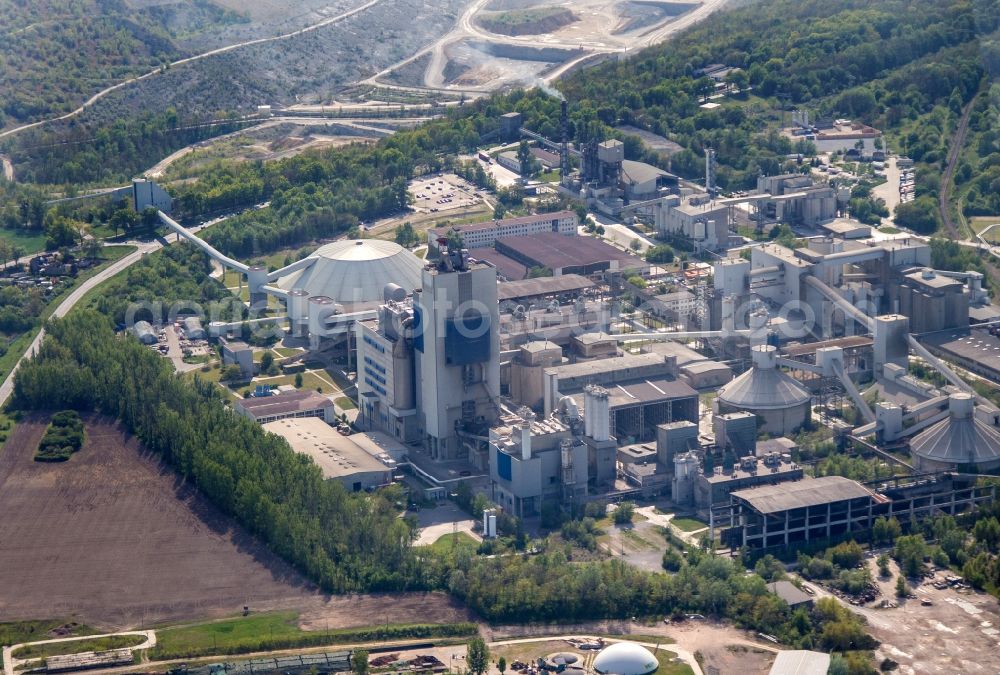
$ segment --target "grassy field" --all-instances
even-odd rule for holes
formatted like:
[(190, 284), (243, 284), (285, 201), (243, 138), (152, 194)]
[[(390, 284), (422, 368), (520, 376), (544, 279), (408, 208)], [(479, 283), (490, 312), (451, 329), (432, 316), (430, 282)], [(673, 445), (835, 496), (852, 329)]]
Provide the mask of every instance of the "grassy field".
[(430, 549), (437, 553), (449, 553), (456, 549), (467, 548), (474, 554), (480, 544), (465, 532), (447, 534), (441, 537), (434, 543), (424, 548)]
[(92, 651), (101, 651), (136, 646), (146, 641), (146, 637), (139, 635), (121, 635), (66, 642), (61, 642), (37, 645), (30, 645), (17, 650), (12, 654), (16, 658), (24, 659), (33, 658), (43, 658)]
[(0, 231), (0, 238), (8, 242), (21, 248), (24, 255), (30, 255), (41, 251), (45, 249), (46, 236), (44, 232), (36, 232), (21, 230), (14, 230), (4, 229)]
[(664, 649), (658, 649), (655, 654), (659, 662), (659, 668), (654, 675), (694, 675), (693, 669), (686, 663), (676, 663), (672, 660), (677, 657), (677, 653)]
[(693, 518), (683, 517), (675, 517), (670, 522), (684, 532), (693, 532), (708, 527), (708, 524), (702, 521)]
[[(66, 286), (50, 300), (40, 317), (39, 325), (20, 336), (9, 344), (7, 351), (0, 359), (0, 381), (6, 377), (34, 339), (43, 323), (48, 320), (61, 302), (78, 286), (101, 271), (108, 264), (122, 258), (136, 250), (135, 246), (115, 246), (103, 248), (104, 263), (86, 271), (78, 276), (72, 284)], [(85, 300), (79, 304), (85, 304)]]
[(0, 645), (7, 646), (27, 642), (91, 634), (96, 632), (88, 626), (61, 620), (36, 620), (4, 623), (0, 623)]
[(303, 631), (298, 626), (298, 615), (293, 612), (276, 612), (240, 617), (209, 623), (157, 629), (158, 645), (149, 652), (149, 659), (156, 660), (223, 654), (234, 654), (285, 648), (402, 640), (410, 638), (461, 637), (471, 635), (477, 630), (474, 624), (395, 625), (312, 632)]

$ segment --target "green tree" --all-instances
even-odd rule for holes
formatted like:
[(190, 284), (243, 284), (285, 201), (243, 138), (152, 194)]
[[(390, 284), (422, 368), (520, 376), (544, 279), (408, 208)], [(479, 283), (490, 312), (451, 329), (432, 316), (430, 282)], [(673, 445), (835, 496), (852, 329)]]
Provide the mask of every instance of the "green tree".
[(623, 501), (616, 508), (613, 515), (613, 520), (616, 525), (623, 525), (630, 524), (634, 518), (635, 507), (633, 503), (628, 501)]
[(662, 244), (648, 248), (645, 255), (646, 261), (655, 264), (669, 264), (673, 262), (675, 258), (675, 254), (673, 248), (666, 244)]
[(394, 238), (396, 243), (406, 248), (412, 247), (420, 242), (420, 237), (415, 231), (411, 223), (407, 221), (396, 228)]
[(302, 373), (296, 373), (294, 380), (294, 386), (297, 388), (301, 388), (303, 385), (303, 378)]
[(894, 556), (899, 563), (903, 574), (912, 578), (916, 578), (922, 573), (924, 560), (928, 553), (928, 548), (922, 533), (897, 537), (894, 552)]
[(490, 651), (483, 638), (476, 636), (468, 643), (466, 661), (470, 672), (474, 675), (483, 675), (489, 667)]
[(356, 675), (367, 675), (369, 671), (369, 654), (366, 650), (360, 649), (352, 650), (351, 659), (351, 670)]
[(909, 592), (909, 590), (907, 586), (905, 577), (901, 574), (896, 578), (895, 590), (897, 597), (903, 598), (907, 596)]
[(507, 663), (505, 657), (501, 656), (497, 662), (497, 667), (499, 672), (504, 675), (507, 667)]

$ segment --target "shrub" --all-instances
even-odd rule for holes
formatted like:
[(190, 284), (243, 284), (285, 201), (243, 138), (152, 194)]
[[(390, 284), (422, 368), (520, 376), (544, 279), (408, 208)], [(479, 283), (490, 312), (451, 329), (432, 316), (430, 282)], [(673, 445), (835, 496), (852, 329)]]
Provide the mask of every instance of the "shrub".
[(72, 410), (55, 413), (40, 443), (35, 456), (36, 461), (58, 462), (68, 460), (72, 454), (78, 451), (82, 446), (84, 438), (84, 427), (78, 413)]

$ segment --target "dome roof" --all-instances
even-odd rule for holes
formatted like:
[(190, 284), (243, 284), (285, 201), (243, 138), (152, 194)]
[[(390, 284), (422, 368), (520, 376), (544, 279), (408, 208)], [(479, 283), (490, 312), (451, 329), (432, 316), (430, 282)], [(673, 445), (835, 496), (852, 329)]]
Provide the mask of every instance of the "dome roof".
[(393, 242), (373, 239), (358, 240), (343, 240), (322, 246), (311, 255), (312, 264), (302, 269), (294, 271), (278, 280), (277, 285), (285, 290), (302, 289), (313, 295), (329, 296), (337, 302), (345, 304), (382, 301), (385, 284), (395, 283), (409, 292), (420, 286), (423, 262), (411, 252)]
[(720, 402), (735, 408), (753, 410), (768, 410), (789, 408), (810, 403), (811, 395), (800, 384), (787, 374), (777, 369), (775, 347), (768, 345), (760, 345), (753, 348), (753, 367), (718, 390), (718, 398)]
[(638, 644), (630, 642), (617, 642), (603, 649), (596, 657), (593, 663), (594, 670), (603, 675), (647, 675), (656, 671), (659, 666), (658, 660), (650, 651)]
[(974, 464), (983, 469), (991, 469), (1000, 465), (1000, 429), (975, 414), (973, 397), (966, 393), (954, 393), (949, 398), (949, 416), (914, 436), (910, 442), (911, 453), (919, 459), (951, 465)]

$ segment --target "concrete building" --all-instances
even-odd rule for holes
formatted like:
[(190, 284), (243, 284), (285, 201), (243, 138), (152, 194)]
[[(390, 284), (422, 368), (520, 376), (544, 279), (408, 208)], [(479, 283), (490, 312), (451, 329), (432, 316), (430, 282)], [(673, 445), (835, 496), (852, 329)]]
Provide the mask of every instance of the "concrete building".
[(510, 396), (515, 403), (540, 411), (544, 408), (544, 369), (560, 364), (562, 357), (562, 348), (550, 341), (533, 341), (521, 345), (511, 363), (510, 371)]
[(797, 481), (731, 492), (729, 505), (713, 508), (715, 520), (724, 530), (723, 539), (735, 549), (745, 545), (752, 549), (794, 549), (806, 542), (827, 542), (852, 536), (863, 536), (878, 517), (895, 518), (902, 522), (918, 521), (945, 513), (953, 516), (996, 499), (996, 486), (977, 485), (975, 480), (952, 474), (936, 476), (898, 477), (883, 481), (878, 492), (854, 481), (841, 477), (804, 478)]
[(838, 199), (842, 198), (845, 204), (850, 194), (839, 195), (838, 191), (828, 185), (814, 184), (811, 176), (793, 173), (774, 176), (763, 176), (758, 178), (757, 193), (770, 195), (771, 198), (763, 200), (762, 207), (766, 217), (782, 222), (815, 226), (835, 218), (838, 212)]
[(726, 502), (730, 494), (736, 491), (766, 485), (773, 485), (801, 479), (804, 475), (802, 467), (774, 452), (762, 458), (758, 458), (753, 455), (742, 457), (728, 470), (721, 466), (716, 466), (711, 475), (698, 474), (694, 479), (694, 502), (702, 513), (707, 515), (709, 509), (714, 505)]
[(234, 411), (263, 425), (274, 421), (288, 419), (317, 418), (328, 424), (337, 421), (333, 402), (328, 398), (312, 391), (296, 391), (271, 396), (240, 399), (234, 403)]
[(757, 429), (757, 416), (751, 412), (740, 411), (724, 414), (714, 414), (712, 420), (713, 431), (716, 445), (719, 449), (732, 452), (738, 456), (744, 456), (754, 453), (756, 447)]
[(264, 429), (284, 438), (295, 452), (310, 457), (322, 472), (324, 478), (338, 481), (349, 491), (370, 490), (391, 483), (395, 462), (385, 455), (385, 461), (379, 460), (368, 448), (378, 449), (377, 442), (364, 434), (345, 436), (319, 418), (300, 418), (296, 419), (282, 419), (264, 424)]
[(859, 483), (839, 476), (828, 476), (734, 491), (731, 494), (731, 508), (734, 514), (733, 522), (738, 522), (739, 545), (754, 548), (786, 547), (794, 544), (827, 539), (870, 528), (872, 521), (872, 507), (876, 495)]
[(420, 439), (421, 425), (417, 415), (417, 390), (415, 376), (414, 333), (414, 315), (412, 303), (407, 299), (393, 300), (390, 296), (379, 309), (378, 319), (356, 323), (358, 372), (357, 383), (359, 415), (355, 423), (362, 429), (383, 431), (394, 438), (408, 443)]
[(253, 377), (254, 371), (253, 350), (249, 345), (241, 340), (228, 339), (220, 337), (219, 342), (221, 348), (221, 352), (223, 365), (238, 365), (244, 378), (248, 378)]
[(575, 438), (570, 427), (553, 418), (538, 421), (530, 410), (522, 409), (517, 416), (509, 416), (489, 431), (491, 498), (507, 512), (519, 518), (539, 515), (546, 500), (566, 505), (581, 501), (587, 495), (588, 475), (588, 447)]
[(665, 171), (647, 163), (630, 160), (623, 160), (621, 164), (621, 172), (626, 196), (629, 200), (638, 201), (655, 198), (661, 188), (667, 183), (677, 183), (677, 178)]
[(469, 249), (477, 249), (494, 246), (498, 239), (548, 233), (556, 233), (568, 236), (576, 236), (579, 224), (579, 218), (575, 211), (558, 211), (527, 216), (510, 218), (450, 228), (433, 228), (428, 231), (428, 256), (432, 258), (439, 256), (439, 239), (446, 238), (450, 229), (455, 229), (462, 235), (464, 246)]
[(415, 368), (417, 387), (417, 406), (425, 447), (433, 459), (457, 459), (467, 456), (467, 448), (459, 441), (459, 435), (484, 436), (487, 429), (497, 420), (500, 389), (499, 309), (496, 270), (489, 265), (469, 261), (466, 251), (451, 250), (436, 263), (423, 269), (421, 288), (413, 293)]
[(664, 200), (661, 206), (654, 211), (656, 231), (664, 238), (674, 235), (680, 235), (689, 239), (693, 242), (697, 250), (717, 251), (728, 247), (730, 222), (729, 207), (715, 202), (704, 192), (695, 195), (670, 197)]
[(898, 294), (898, 313), (910, 318), (910, 330), (915, 333), (933, 332), (958, 328), (967, 328), (969, 324), (969, 298), (964, 292), (964, 284), (959, 279), (940, 275), (929, 269), (908, 273), (902, 277), (902, 283), (895, 287)]

